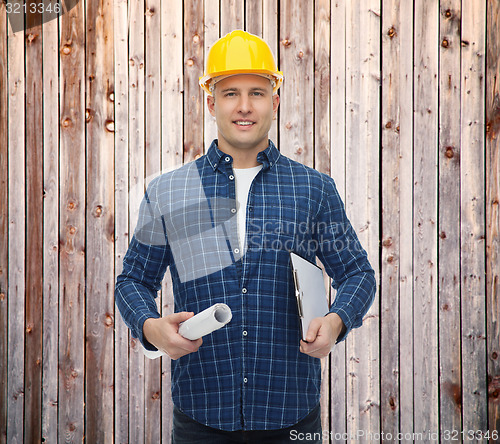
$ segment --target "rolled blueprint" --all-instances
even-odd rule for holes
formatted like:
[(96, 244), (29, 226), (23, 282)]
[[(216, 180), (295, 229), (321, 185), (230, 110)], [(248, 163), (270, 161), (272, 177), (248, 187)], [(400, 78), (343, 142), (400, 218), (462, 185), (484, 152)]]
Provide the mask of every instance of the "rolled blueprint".
[[(219, 329), (231, 321), (232, 315), (230, 307), (222, 303), (217, 303), (199, 313), (191, 318), (180, 324), (179, 330), (179, 334), (190, 340), (196, 340), (214, 331)], [(155, 359), (166, 354), (160, 351), (150, 351), (144, 349), (144, 355), (150, 359)]]

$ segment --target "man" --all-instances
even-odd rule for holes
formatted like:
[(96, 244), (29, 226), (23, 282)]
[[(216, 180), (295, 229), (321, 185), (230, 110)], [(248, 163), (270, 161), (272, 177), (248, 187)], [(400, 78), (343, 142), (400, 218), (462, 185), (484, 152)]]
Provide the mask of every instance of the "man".
[[(199, 83), (209, 94), (207, 100), (208, 110), (216, 119), (218, 136), (204, 156), (152, 181), (141, 205), (139, 222), (124, 260), (124, 267), (116, 286), (116, 303), (133, 336), (138, 338), (147, 350), (163, 350), (172, 360), (172, 394), (174, 405), (173, 443), (288, 442), (298, 436), (321, 439), (320, 400), (320, 360), (354, 327), (359, 327), (373, 299), (376, 285), (373, 270), (346, 216), (340, 197), (331, 178), (283, 156), (267, 137), (279, 105), (278, 89), (283, 81), (268, 45), (258, 37), (242, 31), (234, 31), (215, 43), (209, 53), (205, 74)], [(301, 340), (289, 255), (290, 250), (313, 262), (319, 258), (338, 292), (328, 314), (311, 322), (305, 341)], [(232, 321), (223, 328), (195, 341), (183, 338), (178, 332), (179, 323), (219, 301), (232, 309)], [(160, 318), (154, 300), (167, 266), (171, 272), (176, 312)]]

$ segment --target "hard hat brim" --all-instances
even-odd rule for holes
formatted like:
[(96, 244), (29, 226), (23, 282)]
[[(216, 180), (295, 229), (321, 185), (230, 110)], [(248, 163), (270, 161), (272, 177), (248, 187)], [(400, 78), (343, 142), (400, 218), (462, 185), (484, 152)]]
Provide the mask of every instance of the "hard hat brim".
[(251, 74), (258, 75), (274, 80), (275, 84), (273, 88), (273, 94), (275, 94), (281, 85), (283, 81), (283, 73), (280, 71), (274, 72), (266, 70), (232, 70), (228, 71), (222, 71), (203, 76), (199, 78), (199, 85), (210, 95), (212, 95), (210, 88), (212, 81), (220, 77), (226, 78), (233, 75), (246, 74)]

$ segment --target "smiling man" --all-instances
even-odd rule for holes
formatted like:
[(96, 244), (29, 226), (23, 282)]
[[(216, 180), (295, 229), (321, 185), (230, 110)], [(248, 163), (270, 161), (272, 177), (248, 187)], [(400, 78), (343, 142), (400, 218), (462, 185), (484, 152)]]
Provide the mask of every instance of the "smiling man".
[[(327, 356), (335, 343), (344, 339), (352, 328), (359, 327), (373, 300), (376, 285), (373, 270), (348, 219), (332, 178), (283, 156), (267, 137), (280, 102), (277, 92), (282, 82), (282, 75), (267, 44), (257, 36), (241, 31), (233, 31), (212, 45), (200, 85), (208, 92), (207, 105), (217, 124), (218, 136), (204, 156), (152, 181), (141, 205), (139, 220), (116, 285), (116, 303), (133, 336), (138, 338), (147, 350), (163, 350), (172, 360), (172, 394), (174, 405), (172, 440), (173, 444), (202, 442), (221, 444), (235, 442), (283, 443), (297, 441), (297, 436), (308, 436), (308, 442), (321, 442), (322, 435), (320, 413), (321, 358)], [(305, 341), (301, 340), (289, 255), (290, 250), (313, 262), (320, 259), (338, 292), (328, 314), (311, 322)], [(198, 340), (190, 341), (179, 334), (179, 324), (214, 303), (225, 303), (231, 308), (233, 317), (228, 325)], [(155, 297), (167, 268), (171, 273), (176, 313), (161, 317), (156, 308)]]

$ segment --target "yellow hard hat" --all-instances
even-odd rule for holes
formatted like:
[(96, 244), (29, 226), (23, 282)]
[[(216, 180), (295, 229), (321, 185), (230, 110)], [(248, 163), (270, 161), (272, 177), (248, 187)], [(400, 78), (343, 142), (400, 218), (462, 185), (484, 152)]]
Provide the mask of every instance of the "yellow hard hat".
[(226, 76), (238, 74), (253, 74), (262, 75), (271, 79), (273, 83), (273, 93), (276, 93), (283, 80), (283, 73), (277, 70), (277, 66), (271, 50), (265, 41), (257, 36), (241, 30), (236, 30), (217, 40), (210, 50), (207, 59), (205, 72), (203, 76), (199, 78), (199, 84), (207, 93), (211, 95), (210, 84), (214, 78), (221, 76)]

